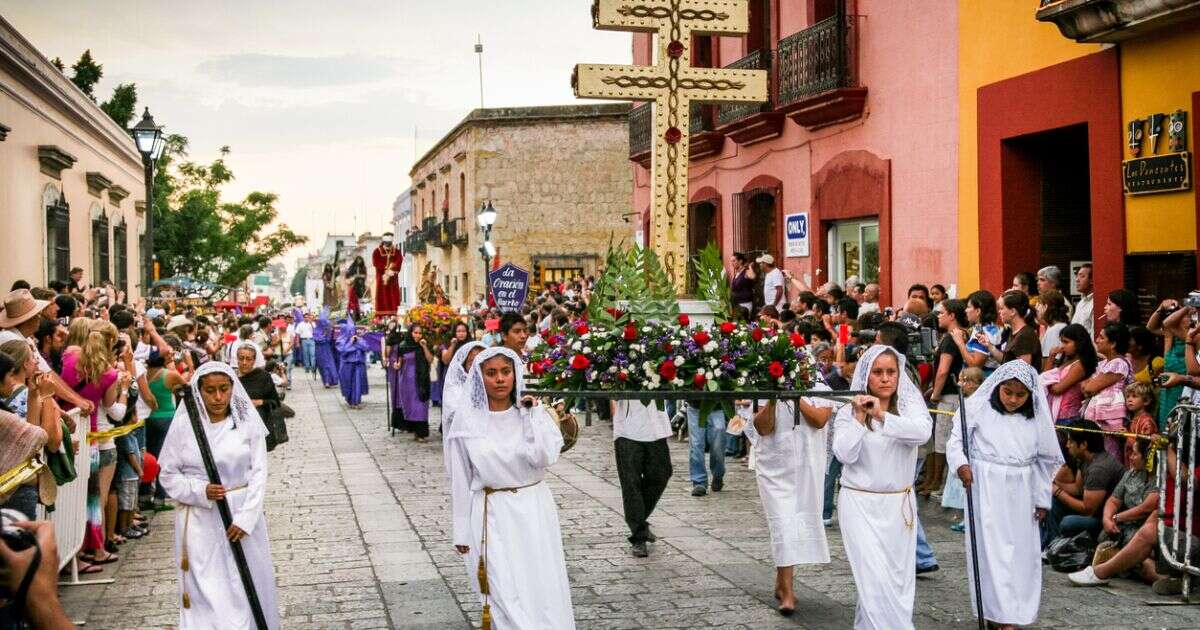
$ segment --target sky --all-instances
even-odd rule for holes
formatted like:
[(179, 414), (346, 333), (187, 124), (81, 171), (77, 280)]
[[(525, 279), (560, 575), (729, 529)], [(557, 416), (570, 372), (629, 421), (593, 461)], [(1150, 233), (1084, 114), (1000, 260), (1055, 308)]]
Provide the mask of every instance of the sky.
[(140, 108), (148, 105), (157, 123), (189, 138), (192, 160), (212, 160), (222, 145), (232, 149), (227, 161), (236, 178), (224, 193), (234, 199), (256, 190), (278, 193), (281, 220), (311, 241), (283, 258), (288, 262), (320, 246), (326, 233), (384, 232), (390, 222), (392, 201), (411, 184), (408, 173), (413, 161), (480, 103), (479, 69), (474, 47), (477, 34), (483, 42), (483, 98), (486, 107), (576, 103), (569, 84), (572, 67), (578, 62), (629, 63), (631, 46), (630, 34), (592, 30), (589, 0), (207, 0), (58, 0), (49, 11), (44, 0), (0, 0), (0, 13), (47, 57), (61, 57), (69, 66), (88, 48), (105, 72), (95, 92), (104, 101), (117, 83), (136, 82)]

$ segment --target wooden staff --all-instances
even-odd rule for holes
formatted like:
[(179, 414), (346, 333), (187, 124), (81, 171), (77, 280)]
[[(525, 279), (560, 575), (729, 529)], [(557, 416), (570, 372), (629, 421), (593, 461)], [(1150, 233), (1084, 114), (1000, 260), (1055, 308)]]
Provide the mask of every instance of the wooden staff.
[[(980, 578), (979, 559), (977, 546), (975, 510), (973, 503), (972, 486), (974, 481), (972, 472), (972, 484), (964, 486), (966, 496), (967, 516), (969, 523), (968, 529), (972, 562), (974, 591), (976, 603), (979, 630), (985, 630), (985, 625)], [(960, 427), (964, 454), (969, 466), (970, 462), (968, 430), (965, 409), (965, 401), (960, 388), (958, 392)]]

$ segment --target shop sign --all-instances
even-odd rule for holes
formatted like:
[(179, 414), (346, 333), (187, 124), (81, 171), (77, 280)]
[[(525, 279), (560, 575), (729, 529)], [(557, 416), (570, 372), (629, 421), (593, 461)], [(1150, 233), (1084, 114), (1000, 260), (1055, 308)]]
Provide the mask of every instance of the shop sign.
[(807, 212), (788, 214), (785, 218), (786, 230), (785, 257), (806, 257), (810, 255), (809, 248), (809, 217)]
[[(1187, 151), (1187, 113), (1182, 110), (1178, 110), (1168, 116), (1161, 113), (1152, 114), (1145, 118), (1135, 119), (1129, 122), (1126, 131), (1129, 151), (1132, 158), (1123, 162), (1124, 189), (1127, 194), (1142, 194), (1190, 190), (1190, 155)], [(1164, 123), (1168, 142), (1168, 153), (1159, 154), (1160, 140), (1164, 131)], [(1142, 156), (1144, 148), (1149, 155)]]

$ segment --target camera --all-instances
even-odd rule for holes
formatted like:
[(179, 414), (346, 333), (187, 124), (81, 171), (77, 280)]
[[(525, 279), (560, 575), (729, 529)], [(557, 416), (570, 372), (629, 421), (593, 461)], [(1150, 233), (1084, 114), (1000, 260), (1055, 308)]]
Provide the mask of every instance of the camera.
[(1183, 306), (1200, 309), (1200, 290), (1192, 291), (1183, 299)]

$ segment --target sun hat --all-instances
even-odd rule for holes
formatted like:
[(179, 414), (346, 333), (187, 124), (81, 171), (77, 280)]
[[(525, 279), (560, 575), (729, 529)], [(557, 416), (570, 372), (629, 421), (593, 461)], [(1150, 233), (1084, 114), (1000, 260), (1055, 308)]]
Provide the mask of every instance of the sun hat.
[(183, 315), (174, 315), (168, 322), (166, 328), (168, 331), (173, 330), (179, 327), (188, 326), (192, 326), (193, 322)]
[(14, 328), (38, 315), (51, 302), (44, 300), (36, 300), (28, 289), (17, 289), (7, 294), (4, 299), (3, 310), (0, 314), (0, 328)]

